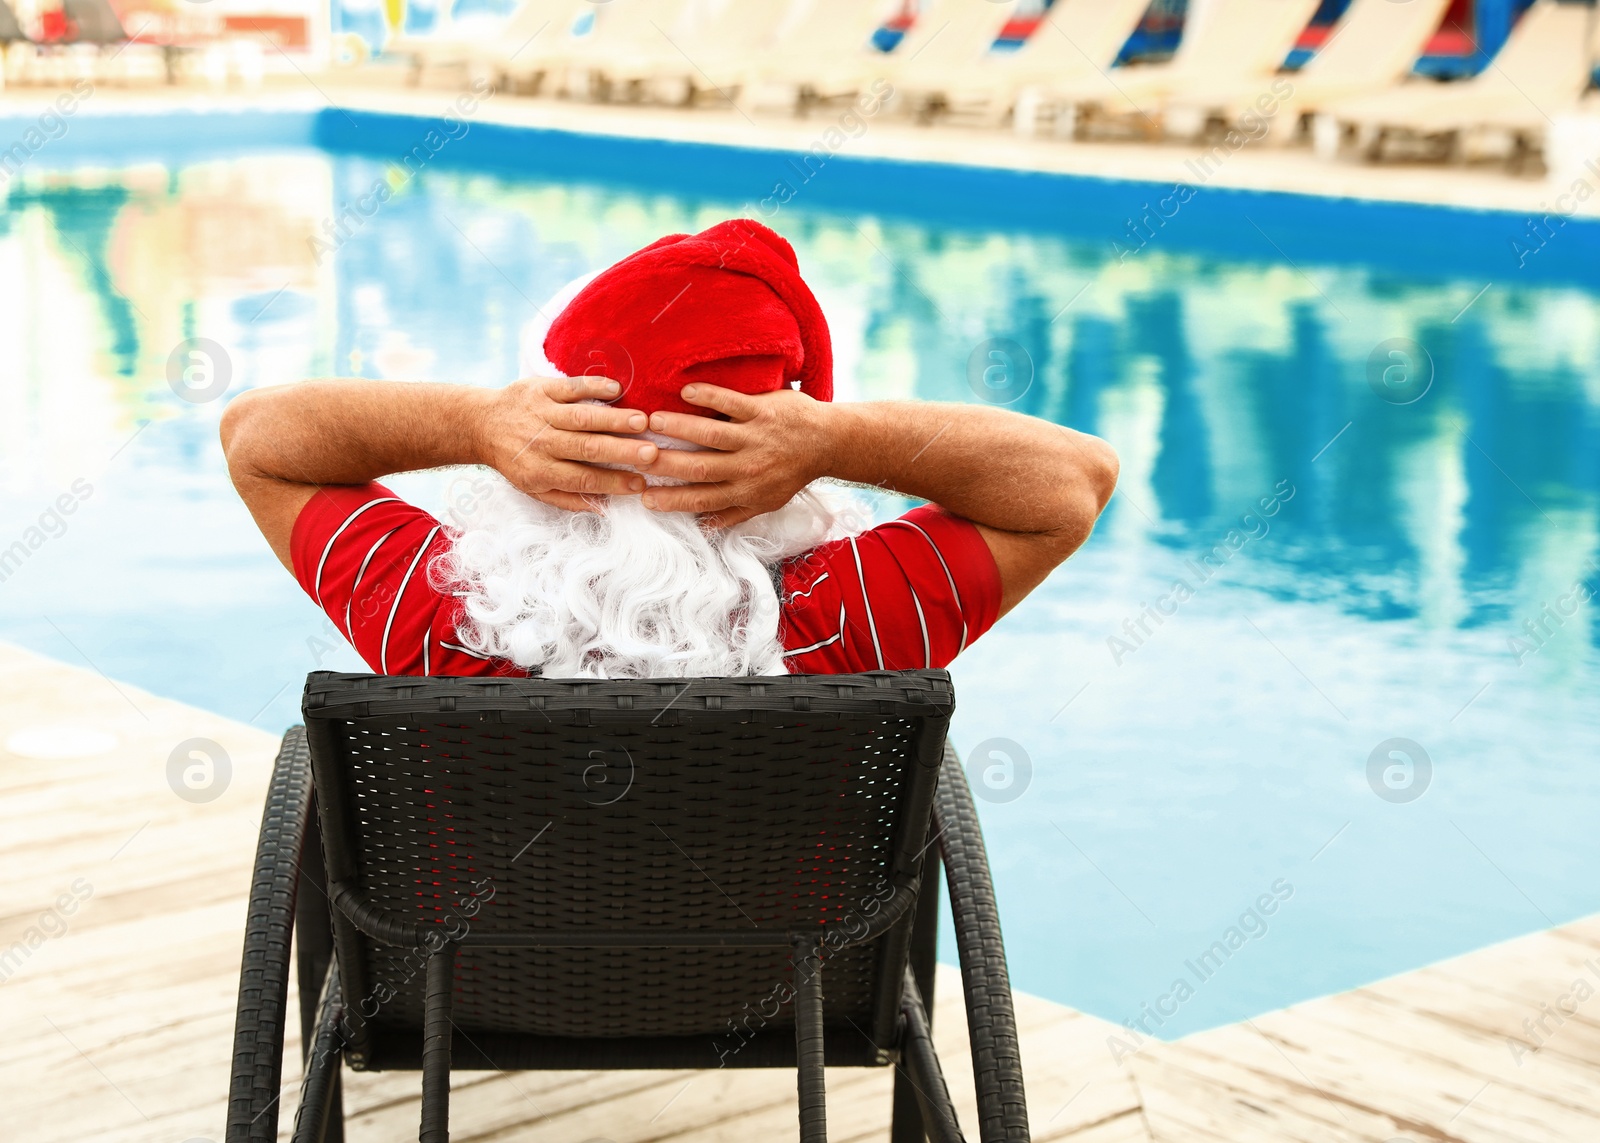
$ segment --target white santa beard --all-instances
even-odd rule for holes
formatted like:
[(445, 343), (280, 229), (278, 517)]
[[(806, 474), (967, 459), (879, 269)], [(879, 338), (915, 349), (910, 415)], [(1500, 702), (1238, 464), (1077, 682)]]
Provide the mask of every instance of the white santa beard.
[(467, 649), (548, 677), (636, 678), (770, 675), (786, 673), (779, 633), (780, 606), (772, 572), (780, 563), (825, 541), (861, 530), (865, 509), (844, 491), (817, 485), (802, 491), (787, 506), (725, 531), (703, 527), (692, 514), (651, 512), (635, 497), (609, 497), (600, 513), (573, 513), (532, 500), (496, 474), (489, 474), (490, 491), (474, 506), (468, 526), (453, 531), (453, 547), (435, 560), (429, 572), (436, 586), (462, 600), (457, 636)]

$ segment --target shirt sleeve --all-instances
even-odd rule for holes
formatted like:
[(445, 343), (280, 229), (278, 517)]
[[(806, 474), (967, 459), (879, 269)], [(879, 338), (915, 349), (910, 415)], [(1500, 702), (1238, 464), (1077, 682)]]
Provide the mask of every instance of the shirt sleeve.
[(448, 548), (451, 540), (436, 517), (402, 499), (380, 484), (322, 487), (301, 512), (291, 533), (291, 558), (296, 579), (375, 673), (395, 675), (474, 675), (501, 673), (496, 662), (459, 647), (455, 631), (456, 599), (432, 586), (428, 565)]
[(855, 537), (826, 544), (791, 562), (785, 569), (781, 599), (786, 663), (792, 673), (846, 673), (872, 669), (942, 668), (991, 627), (998, 618), (1001, 590), (998, 568), (977, 526), (934, 505), (924, 505)]

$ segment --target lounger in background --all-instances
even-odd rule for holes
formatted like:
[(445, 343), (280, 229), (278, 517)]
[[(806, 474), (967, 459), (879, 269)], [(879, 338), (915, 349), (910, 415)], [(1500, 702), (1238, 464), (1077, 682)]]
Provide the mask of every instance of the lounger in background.
[(33, 41), (22, 28), (13, 10), (5, 0), (0, 0), (0, 89), (12, 78), (14, 73), (20, 75), (28, 66), (36, 55), (37, 49)]
[(891, 109), (910, 113), (925, 121), (948, 105), (947, 86), (953, 78), (981, 66), (1005, 27), (1015, 18), (1018, 0), (924, 0), (922, 9), (894, 51), (870, 61), (871, 78), (881, 78), (891, 83), (894, 93), (888, 105)]
[(1267, 88), (1318, 7), (1318, 0), (1216, 0), (1194, 27), (1186, 26), (1175, 57), (1168, 63), (1120, 68), (1041, 85), (1037, 97), (1055, 107), (1058, 135), (1078, 134), (1080, 129), (1113, 123), (1148, 137), (1161, 134), (1161, 115), (1170, 97), (1192, 86), (1227, 82)]
[(1202, 135), (1208, 126), (1255, 128), (1265, 115), (1270, 118), (1270, 131), (1280, 142), (1295, 139), (1310, 116), (1331, 103), (1388, 90), (1404, 80), (1443, 18), (1450, 0), (1355, 0), (1310, 60), (1302, 69), (1284, 78), (1293, 92), (1284, 98), (1271, 92), (1266, 99), (1259, 79), (1206, 81), (1198, 79), (1172, 94), (1164, 111), (1166, 131), (1179, 136)]
[(1356, 152), (1369, 159), (1383, 158), (1392, 144), (1402, 144), (1433, 157), (1458, 156), (1463, 138), (1480, 132), (1497, 132), (1508, 138), (1514, 157), (1540, 148), (1551, 117), (1574, 109), (1591, 82), (1596, 52), (1597, 9), (1585, 5), (1540, 0), (1519, 19), (1500, 51), (1477, 76), (1455, 83), (1410, 82), (1385, 93), (1336, 103), (1317, 115), (1313, 131), (1318, 154), (1332, 158), (1352, 143)]
[(535, 58), (558, 77), (559, 93), (575, 98), (596, 100), (623, 99), (640, 94), (628, 68), (629, 62), (645, 58), (657, 58), (657, 53), (689, 34), (697, 14), (698, 0), (608, 0), (601, 4), (593, 4), (594, 24), (590, 34), (549, 45)]
[(609, 53), (603, 65), (609, 90), (636, 91), (657, 102), (688, 106), (707, 92), (726, 103), (745, 61), (776, 49), (776, 33), (790, 10), (793, 0), (695, 0), (680, 20), (676, 34), (661, 28), (655, 36), (645, 35), (625, 49)]
[(1033, 134), (1048, 103), (1039, 96), (1044, 85), (1073, 83), (1108, 73), (1149, 7), (1149, 0), (1056, 0), (1021, 47), (1011, 53), (991, 53), (987, 58), (951, 77), (944, 92), (952, 114), (980, 111), (993, 123), (1002, 120), (1007, 112), (1012, 113), (1014, 129), (1020, 134)]
[(161, 83), (171, 78), (170, 68), (172, 56), (178, 49), (134, 41), (107, 0), (63, 0), (63, 12), (72, 35), (66, 42), (42, 44), (24, 57), (17, 78), (24, 82), (32, 81), (53, 85), (67, 84), (79, 79), (116, 85), (143, 81)]
[[(303, 695), (304, 724), (285, 735), (262, 816), (238, 996), (226, 1143), (275, 1139), (286, 1106), (297, 1143), (343, 1138), (342, 1070), (421, 1072), (421, 1143), (448, 1143), (452, 1070), (795, 1068), (801, 1140), (826, 1139), (824, 1067), (894, 1067), (893, 1140), (963, 1139), (929, 1030), (942, 864), (948, 886), (968, 1017), (979, 1118), (972, 1139), (1027, 1140), (1029, 1127), (1011, 989), (983, 837), (964, 773), (945, 738), (955, 697), (946, 671), (883, 671), (849, 675), (636, 680), (460, 679), (311, 674)], [(304, 1070), (298, 1099), (281, 1090), (290, 972), (298, 979)], [(617, 1139), (651, 1133), (626, 1099), (588, 1110)], [(855, 1126), (847, 1097), (838, 1135)]]
[(410, 83), (420, 84), (432, 73), (442, 71), (458, 73), (458, 79), (469, 80), (493, 74), (495, 59), (501, 55), (513, 60), (533, 42), (555, 43), (565, 35), (578, 15), (582, 0), (523, 0), (508, 18), (485, 23), (464, 21), (437, 34), (422, 36), (401, 34), (390, 39), (383, 47), (384, 55), (408, 57), (411, 62)]
[(13, 10), (5, 0), (0, 0), (0, 46), (7, 47), (14, 43), (33, 43), (32, 39), (24, 32)]
[(739, 106), (748, 111), (779, 109), (803, 112), (817, 103), (856, 96), (880, 53), (872, 43), (872, 37), (899, 8), (899, 0), (796, 0), (795, 6), (775, 32), (773, 47), (764, 57), (749, 61), (730, 78), (739, 88)]

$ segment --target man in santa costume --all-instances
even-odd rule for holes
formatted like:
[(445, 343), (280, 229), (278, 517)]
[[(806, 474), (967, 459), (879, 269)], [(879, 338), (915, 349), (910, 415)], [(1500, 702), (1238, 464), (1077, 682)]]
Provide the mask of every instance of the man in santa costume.
[[(1118, 460), (1102, 440), (996, 407), (918, 402), (832, 403), (832, 352), (827, 326), (787, 241), (757, 222), (733, 219), (695, 235), (670, 235), (558, 295), (532, 344), (530, 375), (503, 389), (358, 380), (318, 381), (245, 393), (229, 404), (221, 428), (231, 476), (274, 552), (377, 673), (621, 678), (841, 672), (945, 666), (1084, 542), (1114, 489)], [(492, 469), (467, 513), (447, 524), (375, 482), (391, 473), (464, 465)], [(872, 529), (839, 482), (890, 489), (928, 502)]]

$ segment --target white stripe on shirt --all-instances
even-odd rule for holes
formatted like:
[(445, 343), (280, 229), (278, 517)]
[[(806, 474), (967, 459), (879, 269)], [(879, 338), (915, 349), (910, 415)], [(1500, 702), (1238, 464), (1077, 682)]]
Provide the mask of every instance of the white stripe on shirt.
[(784, 651), (782, 657), (787, 658), (802, 655), (822, 648), (839, 641), (842, 637), (842, 630), (827, 638), (806, 647)]
[(856, 539), (853, 535), (849, 540), (854, 557), (858, 580), (869, 624), (869, 629), (874, 646), (878, 669), (885, 669), (884, 662), (868, 593), (865, 582), (863, 568)]
[(393, 621), (397, 613), (410, 579), (421, 560), (426, 553), (433, 538), (441, 529), (442, 525), (436, 525), (427, 535), (408, 569), (397, 592), (384, 630), (382, 642), (380, 646), (380, 673), (387, 675), (387, 646)]
[(374, 556), (382, 545), (397, 532), (401, 530), (402, 524), (384, 534), (371, 548), (362, 562), (353, 582), (345, 611), (345, 632), (348, 638), (353, 639), (351, 623), (351, 609), (355, 595), (366, 570)]
[(491, 661), (491, 656), (481, 654), (459, 644), (454, 644), (440, 640), (441, 648), (456, 651), (484, 661)]
[(930, 535), (918, 525), (913, 522), (902, 519), (887, 522), (884, 527), (897, 524), (912, 528), (926, 539), (940, 562), (946, 574), (949, 586), (956, 603), (958, 613), (961, 617), (962, 633), (958, 653), (964, 650), (967, 644), (968, 631), (965, 614), (955, 580), (941, 551)]
[(369, 509), (384, 503), (401, 503), (401, 499), (394, 497), (386, 497), (372, 500), (358, 507), (340, 526), (330, 538), (319, 561), (313, 585), (314, 595), (321, 607), (320, 590), (322, 574), (333, 545), (354, 520)]
[(791, 604), (796, 600), (802, 598), (808, 598), (810, 594), (814, 591), (816, 587), (829, 578), (829, 573), (825, 572), (804, 592), (792, 592), (785, 601), (785, 605)]
[(907, 585), (910, 590), (916, 610), (921, 630), (924, 647), (925, 663), (925, 669), (931, 669), (931, 646), (924, 613), (914, 585), (907, 576)]

